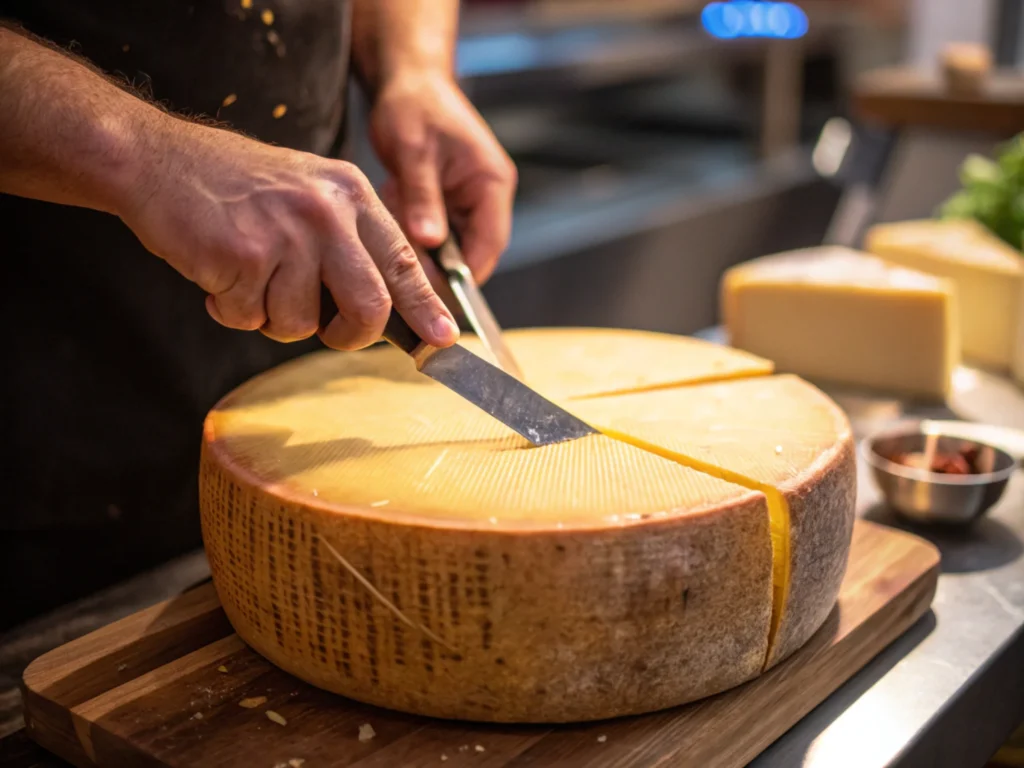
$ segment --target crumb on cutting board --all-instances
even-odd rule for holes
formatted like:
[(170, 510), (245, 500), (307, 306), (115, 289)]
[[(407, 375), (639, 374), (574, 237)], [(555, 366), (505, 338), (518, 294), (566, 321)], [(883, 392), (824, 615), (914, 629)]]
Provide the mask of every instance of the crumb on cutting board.
[(375, 737), (376, 733), (372, 726), (368, 723), (364, 723), (359, 726), (358, 735), (358, 740), (361, 742), (366, 742), (373, 739)]
[(265, 713), (266, 717), (273, 722), (281, 726), (287, 726), (287, 720), (281, 715), (275, 711), (271, 710), (267, 710)]
[(239, 706), (249, 709), (258, 707), (267, 702), (267, 697), (263, 696), (259, 696), (255, 697), (243, 698), (239, 703)]

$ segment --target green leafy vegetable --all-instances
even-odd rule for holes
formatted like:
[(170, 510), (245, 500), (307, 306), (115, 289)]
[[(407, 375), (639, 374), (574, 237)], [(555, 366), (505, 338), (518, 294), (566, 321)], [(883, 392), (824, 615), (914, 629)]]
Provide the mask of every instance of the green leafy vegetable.
[(960, 168), (961, 188), (940, 207), (939, 216), (944, 219), (974, 219), (981, 223), (997, 236), (1016, 249), (1021, 249), (1024, 244), (1024, 134), (1019, 134), (1016, 138), (1000, 147), (995, 160), (974, 154), (968, 156)]

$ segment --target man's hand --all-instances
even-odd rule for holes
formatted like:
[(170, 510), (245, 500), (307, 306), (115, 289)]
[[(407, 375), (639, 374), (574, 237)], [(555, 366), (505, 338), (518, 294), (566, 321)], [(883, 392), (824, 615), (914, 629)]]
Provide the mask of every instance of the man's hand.
[(459, 337), (454, 320), (432, 288), (411, 245), (361, 172), (350, 164), (259, 143), (240, 135), (175, 118), (132, 96), (78, 62), (0, 26), (0, 167), (0, 191), (105, 211), (120, 216), (150, 250), (208, 293), (207, 308), (216, 321), (235, 329), (260, 330), (276, 340), (291, 341), (309, 337), (318, 331), (320, 286), (326, 283), (340, 312), (321, 335), (326, 344), (343, 350), (362, 347), (379, 340), (393, 305), (425, 342), (446, 347)]
[(165, 134), (146, 139), (155, 162), (141, 193), (121, 203), (121, 216), (148, 248), (208, 293), (207, 308), (213, 319), (231, 328), (261, 331), (280, 342), (305, 339), (318, 331), (321, 280), (329, 289), (341, 312), (322, 333), (324, 342), (338, 349), (358, 349), (379, 340), (393, 305), (427, 343), (445, 347), (459, 337), (453, 318), (431, 287), (412, 247), (363, 174), (351, 164), (265, 145), (231, 133), (170, 119)]
[(514, 165), (485, 123), (450, 76), (438, 71), (397, 73), (379, 87), (371, 114), (371, 142), (391, 176), (385, 195), (409, 236), (419, 245), (430, 247), (440, 246), (447, 234), (446, 212), (454, 224), (467, 262), (479, 283), (490, 277), (510, 236), (516, 173)]

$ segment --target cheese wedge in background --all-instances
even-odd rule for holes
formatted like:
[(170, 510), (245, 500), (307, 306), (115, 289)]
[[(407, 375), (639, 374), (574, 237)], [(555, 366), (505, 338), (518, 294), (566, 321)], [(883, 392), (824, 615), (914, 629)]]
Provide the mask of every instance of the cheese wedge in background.
[[(635, 330), (590, 328), (541, 328), (505, 331), (506, 341), (530, 385), (551, 398), (581, 397), (766, 375), (773, 372), (773, 362), (748, 353), (691, 337)], [(486, 356), (482, 343), (474, 337), (466, 335), (460, 343), (476, 353)]]
[(1024, 257), (976, 222), (968, 220), (918, 220), (876, 225), (866, 235), (865, 248), (888, 261), (952, 280), (956, 284), (963, 356), (967, 361), (1004, 372), (1010, 368), (1015, 349), (1020, 310), (1020, 297), (1024, 280)]
[(839, 407), (819, 390), (795, 376), (784, 375), (576, 402), (574, 412), (608, 434), (691, 467), (765, 493), (770, 506), (775, 557), (773, 622), (767, 664), (773, 666), (799, 648), (825, 621), (834, 604), (845, 570), (853, 522), (856, 488), (855, 449), (849, 421)]
[(920, 272), (888, 264), (878, 258), (844, 247), (828, 246), (794, 251), (759, 258), (733, 267), (723, 277), (721, 298), (724, 323), (733, 346), (773, 360), (778, 370), (795, 373), (812, 379), (940, 400), (948, 394), (959, 355), (957, 296), (952, 282)]

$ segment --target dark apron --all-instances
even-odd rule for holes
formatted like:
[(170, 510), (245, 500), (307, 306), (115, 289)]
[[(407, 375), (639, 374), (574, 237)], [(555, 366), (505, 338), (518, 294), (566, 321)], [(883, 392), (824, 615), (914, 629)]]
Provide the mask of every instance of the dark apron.
[[(0, 259), (5, 271), (5, 293), (0, 311), (4, 372), (0, 377), (4, 459), (0, 462), (4, 493), (0, 516), (0, 629), (199, 546), (197, 467), (203, 417), (221, 396), (254, 374), (320, 346), (316, 340), (287, 345), (217, 326), (206, 314), (202, 292), (144, 249), (118, 218), (102, 213), (0, 195)], [(0, 15), (84, 57), (108, 73), (123, 75), (173, 111), (216, 117), (259, 139), (323, 155), (336, 153), (342, 133), (348, 64), (348, 0), (253, 0), (250, 10), (233, 0), (0, 0)], [(283, 117), (273, 117), (279, 103), (287, 106)]]

